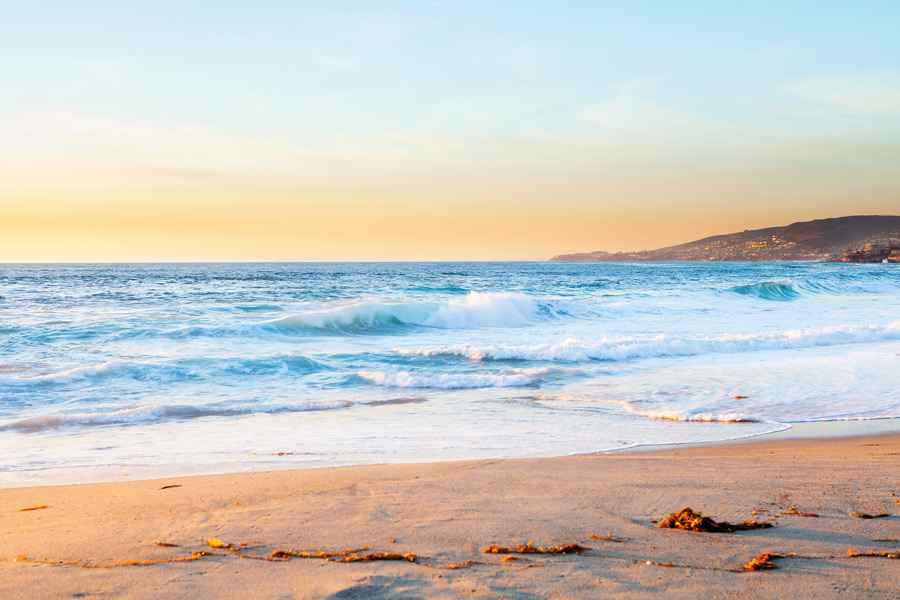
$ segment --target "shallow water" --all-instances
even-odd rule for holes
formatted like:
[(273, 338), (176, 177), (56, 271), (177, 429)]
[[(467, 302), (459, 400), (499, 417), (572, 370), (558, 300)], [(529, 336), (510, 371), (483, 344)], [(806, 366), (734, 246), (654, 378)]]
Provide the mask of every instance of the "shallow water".
[(780, 430), (792, 422), (900, 417), (900, 270), (897, 266), (789, 263), (432, 263), (338, 264), (96, 265), (0, 265), (0, 486), (99, 480), (137, 474), (206, 473), (311, 466), (566, 454), (649, 444), (729, 439)]

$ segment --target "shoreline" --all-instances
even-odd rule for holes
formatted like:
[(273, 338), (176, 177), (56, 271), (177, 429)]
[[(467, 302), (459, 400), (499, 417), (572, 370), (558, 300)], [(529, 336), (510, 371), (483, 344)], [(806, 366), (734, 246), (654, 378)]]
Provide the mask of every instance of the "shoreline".
[(900, 417), (880, 417), (872, 419), (864, 419), (786, 423), (787, 427), (782, 430), (737, 438), (717, 441), (640, 445), (619, 449), (599, 452), (599, 454), (622, 452), (652, 452), (688, 448), (738, 445), (762, 443), (784, 440), (827, 440), (852, 439), (894, 434), (900, 435)]
[(323, 464), (295, 463), (277, 465), (273, 463), (260, 465), (258, 461), (231, 462), (212, 465), (170, 465), (149, 467), (145, 465), (111, 465), (84, 467), (68, 467), (55, 470), (53, 478), (42, 478), (43, 470), (17, 472), (21, 479), (10, 483), (0, 474), (0, 491), (5, 490), (132, 481), (146, 481), (179, 477), (207, 477), (329, 469), (336, 469), (390, 465), (414, 465), (485, 460), (512, 460), (545, 459), (609, 454), (654, 452), (695, 447), (713, 447), (721, 445), (750, 444), (783, 439), (824, 439), (849, 438), (894, 433), (900, 434), (900, 417), (879, 417), (874, 419), (785, 423), (786, 428), (776, 431), (722, 440), (653, 444), (640, 444), (618, 448), (561, 455), (544, 455), (501, 457), (477, 457), (439, 461), (433, 460), (352, 464), (337, 464), (327, 461)]
[[(895, 598), (900, 562), (881, 555), (900, 552), (896, 539), (900, 510), (900, 437), (894, 420), (872, 435), (835, 437), (761, 436), (726, 443), (704, 443), (549, 458), (530, 458), (377, 465), (200, 476), (0, 490), (0, 597), (29, 597), (39, 588), (44, 596), (129, 597), (136, 593), (149, 598), (245, 597), (249, 588), (261, 597), (324, 598), (446, 598), (643, 597), (659, 594), (678, 599), (711, 596), (826, 598), (835, 597)], [(773, 523), (773, 529), (724, 534), (662, 530), (652, 524), (687, 505), (717, 520), (738, 522), (748, 519)], [(501, 556), (482, 554), (489, 545), (518, 546), (531, 540), (537, 546), (576, 544), (592, 548), (576, 555), (516, 555), (518, 560), (503, 562)], [(336, 564), (339, 552), (368, 546), (371, 552), (417, 555), (416, 562), (378, 561)], [(742, 566), (764, 551), (782, 554), (770, 572), (742, 572)], [(277, 550), (333, 553), (331, 559), (265, 560)], [(888, 514), (876, 519), (852, 518), (849, 513)], [(231, 549), (211, 548), (208, 539), (234, 545)]]

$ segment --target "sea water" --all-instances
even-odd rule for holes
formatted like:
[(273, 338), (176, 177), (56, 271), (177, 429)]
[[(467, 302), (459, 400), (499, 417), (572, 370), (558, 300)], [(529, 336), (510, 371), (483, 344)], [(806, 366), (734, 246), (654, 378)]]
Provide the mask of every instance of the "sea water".
[(781, 430), (796, 422), (899, 417), (900, 409), (900, 270), (897, 265), (782, 263), (386, 263), (276, 264), (0, 265), (0, 487), (94, 481), (134, 477), (478, 458), (564, 455), (640, 445), (733, 439)]

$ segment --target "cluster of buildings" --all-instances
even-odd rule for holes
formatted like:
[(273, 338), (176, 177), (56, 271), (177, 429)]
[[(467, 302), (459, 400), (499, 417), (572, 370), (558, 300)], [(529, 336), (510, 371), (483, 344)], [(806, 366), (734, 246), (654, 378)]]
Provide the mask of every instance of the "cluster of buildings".
[(673, 249), (666, 258), (670, 260), (705, 261), (760, 261), (783, 260), (815, 260), (820, 258), (818, 254), (797, 244), (794, 240), (787, 239), (778, 235), (772, 235), (738, 242), (733, 239), (727, 239), (715, 240), (702, 245), (685, 248)]
[(843, 254), (842, 262), (870, 263), (900, 263), (900, 240), (887, 239), (884, 244), (877, 242), (868, 242), (863, 249), (852, 250), (848, 250)]
[(737, 244), (724, 242), (713, 243), (703, 249), (709, 251), (710, 260), (748, 260), (752, 261), (783, 260), (785, 256), (794, 256), (801, 250), (794, 241), (785, 239), (777, 235), (772, 235)]

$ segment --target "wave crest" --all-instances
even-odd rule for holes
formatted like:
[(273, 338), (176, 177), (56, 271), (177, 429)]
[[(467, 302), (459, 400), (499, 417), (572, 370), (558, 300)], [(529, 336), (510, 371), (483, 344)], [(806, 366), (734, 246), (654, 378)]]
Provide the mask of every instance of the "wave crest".
[(750, 296), (765, 300), (776, 301), (793, 301), (808, 297), (846, 295), (850, 290), (843, 290), (816, 281), (790, 281), (767, 281), (753, 284), (738, 286), (729, 289), (728, 291), (741, 295)]
[(461, 298), (454, 298), (444, 302), (412, 302), (395, 304), (370, 302), (356, 304), (333, 310), (310, 312), (265, 323), (262, 327), (282, 333), (320, 333), (324, 331), (339, 333), (364, 333), (411, 326), (433, 327), (443, 329), (455, 329), (524, 326), (541, 320), (546, 313), (535, 299), (523, 294), (504, 292), (470, 292)]

